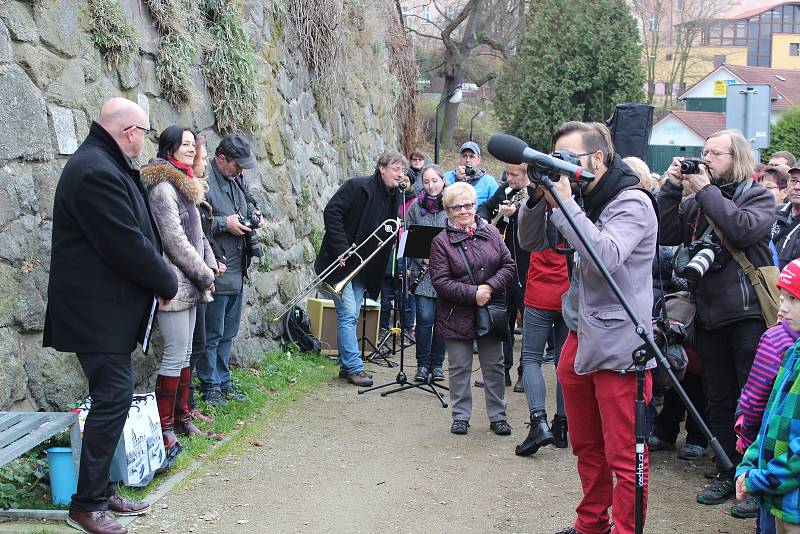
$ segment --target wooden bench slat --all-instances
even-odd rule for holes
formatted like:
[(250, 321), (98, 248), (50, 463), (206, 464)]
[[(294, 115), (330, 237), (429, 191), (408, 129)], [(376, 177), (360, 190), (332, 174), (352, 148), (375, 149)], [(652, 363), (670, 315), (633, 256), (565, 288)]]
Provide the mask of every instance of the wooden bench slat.
[(54, 435), (64, 430), (64, 428), (52, 422), (48, 423), (39, 427), (22, 439), (20, 439), (6, 447), (0, 450), (0, 466), (11, 461)]
[(23, 419), (24, 415), (23, 412), (5, 412), (0, 414), (0, 432), (1, 432)]
[(23, 419), (15, 425), (1, 432), (0, 433), (0, 451), (2, 451), (5, 447), (37, 429), (38, 428), (48, 424), (53, 424), (47, 418), (39, 417), (32, 417)]

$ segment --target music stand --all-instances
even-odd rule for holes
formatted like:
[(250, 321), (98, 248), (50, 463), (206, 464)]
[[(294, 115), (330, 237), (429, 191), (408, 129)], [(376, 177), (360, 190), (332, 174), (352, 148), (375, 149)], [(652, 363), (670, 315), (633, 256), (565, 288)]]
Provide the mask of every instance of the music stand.
[[(428, 258), (430, 254), (430, 247), (432, 241), (444, 228), (424, 225), (413, 225), (403, 234), (398, 247), (398, 257), (411, 258)], [(394, 393), (411, 389), (419, 389), (436, 395), (444, 409), (448, 406), (438, 389), (449, 391), (449, 388), (434, 381), (431, 373), (429, 372), (424, 382), (416, 383), (409, 382), (404, 370), (404, 361), (405, 345), (401, 342), (400, 350), (399, 371), (394, 381), (372, 387), (359, 389), (358, 395), (391, 386), (400, 386), (394, 389), (380, 393), (383, 398)], [(404, 310), (408, 297), (408, 285), (406, 276), (401, 276), (401, 306)], [(398, 323), (398, 313), (395, 313), (395, 330)]]
[[(386, 334), (381, 340), (376, 340), (378, 343), (377, 347), (366, 334), (367, 312), (367, 294), (365, 291), (363, 299), (361, 311), (361, 336), (359, 340), (361, 347), (362, 360), (390, 368), (396, 367), (398, 364), (389, 360), (387, 356), (381, 350), (386, 343), (391, 332)], [(366, 346), (367, 342), (372, 350), (367, 357)], [(384, 361), (383, 365), (377, 362), (378, 358)], [(393, 349), (390, 354), (394, 353)]]

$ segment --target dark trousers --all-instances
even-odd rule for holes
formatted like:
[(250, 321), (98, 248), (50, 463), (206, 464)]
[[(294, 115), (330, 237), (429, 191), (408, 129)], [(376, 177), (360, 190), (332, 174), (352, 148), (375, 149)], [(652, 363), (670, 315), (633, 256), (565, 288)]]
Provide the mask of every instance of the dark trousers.
[(757, 346), (761, 336), (766, 329), (765, 322), (760, 319), (746, 319), (712, 330), (706, 330), (698, 327), (696, 331), (697, 350), (704, 368), (704, 378), (710, 427), (725, 452), (736, 466), (741, 457), (735, 450), (736, 436), (734, 431), (735, 411), (740, 393), (749, 376)]
[[(515, 280), (506, 291), (506, 297), (507, 317), (510, 335), (503, 343), (504, 369), (507, 371), (513, 367), (514, 353), (514, 331), (518, 312), (524, 312), (524, 299), (525, 293), (524, 288), (520, 287)], [(517, 370), (519, 375), (522, 376), (522, 362), (520, 357)]]
[[(192, 351), (190, 359), (190, 364), (191, 372), (193, 374), (198, 360), (202, 360), (207, 367), (211, 365), (208, 361), (208, 352), (206, 349), (206, 335), (205, 322), (206, 304), (198, 304), (196, 307), (196, 318), (192, 341)], [(189, 403), (190, 409), (194, 409), (196, 404), (194, 395), (195, 389), (194, 381), (190, 381), (190, 392)]]
[(72, 498), (70, 509), (77, 511), (98, 511), (107, 510), (108, 506), (107, 499), (109, 495), (109, 472), (112, 459), (123, 430), (128, 413), (131, 406), (133, 391), (133, 380), (130, 354), (109, 354), (88, 353), (77, 355), (87, 380), (92, 401), (84, 427), (77, 492)]
[[(708, 445), (706, 438), (693, 418), (688, 414), (684, 405), (674, 388), (669, 388), (665, 391), (663, 405), (661, 410), (654, 420), (654, 434), (663, 441), (675, 442), (679, 433), (679, 424), (686, 415), (685, 427), (687, 432), (686, 444), (692, 444), (704, 447)], [(703, 385), (703, 379), (701, 375), (686, 373), (681, 384), (695, 408), (702, 414), (707, 425), (708, 423), (705, 416), (706, 400)]]

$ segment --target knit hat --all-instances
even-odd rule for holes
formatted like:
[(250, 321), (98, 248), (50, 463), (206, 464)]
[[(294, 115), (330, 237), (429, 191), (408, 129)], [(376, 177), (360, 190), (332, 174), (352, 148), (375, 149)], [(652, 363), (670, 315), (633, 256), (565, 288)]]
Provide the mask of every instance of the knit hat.
[(800, 299), (800, 259), (795, 259), (782, 270), (777, 283), (777, 287), (784, 289), (796, 297)]

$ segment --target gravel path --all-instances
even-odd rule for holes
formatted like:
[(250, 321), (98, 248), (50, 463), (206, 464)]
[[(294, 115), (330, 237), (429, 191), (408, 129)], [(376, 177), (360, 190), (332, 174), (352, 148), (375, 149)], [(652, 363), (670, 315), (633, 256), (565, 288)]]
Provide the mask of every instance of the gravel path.
[[(459, 437), (449, 433), (450, 415), (431, 394), (413, 390), (383, 398), (376, 392), (358, 396), (354, 387), (339, 380), (321, 386), (282, 415), (259, 424), (255, 438), (224, 458), (207, 462), (188, 479), (155, 505), (153, 512), (129, 525), (130, 532), (262, 532), (266, 533), (491, 532), (550, 534), (572, 524), (580, 490), (572, 452), (547, 446), (529, 459), (514, 456), (514, 447), (526, 434), (527, 407), (523, 394), (509, 392), (508, 415), (514, 431), (510, 437), (498, 437), (488, 430), (482, 390), (474, 389), (474, 412), (469, 435)], [(694, 495), (706, 482), (701, 473), (710, 467), (708, 460), (695, 464), (677, 460), (673, 452), (652, 454), (650, 503), (646, 533), (705, 533), (751, 534), (755, 521), (734, 519), (726, 512), (730, 504), (712, 507), (696, 504)], [(398, 371), (368, 364), (377, 384), (393, 380)], [(552, 385), (555, 369), (546, 365), (547, 380)]]

